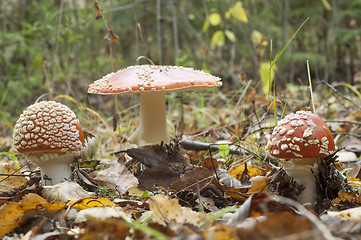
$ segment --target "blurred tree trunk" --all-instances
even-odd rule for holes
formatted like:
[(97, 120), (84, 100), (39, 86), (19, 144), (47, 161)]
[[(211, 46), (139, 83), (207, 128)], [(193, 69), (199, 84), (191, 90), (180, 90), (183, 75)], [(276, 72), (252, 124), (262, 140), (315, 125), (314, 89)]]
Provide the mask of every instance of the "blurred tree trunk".
[(165, 21), (165, 10), (167, 1), (165, 0), (157, 0), (157, 31), (158, 37), (157, 35), (158, 41), (158, 62), (160, 65), (164, 65), (165, 63), (166, 53), (165, 48), (164, 50), (166, 44), (165, 35), (166, 22)]

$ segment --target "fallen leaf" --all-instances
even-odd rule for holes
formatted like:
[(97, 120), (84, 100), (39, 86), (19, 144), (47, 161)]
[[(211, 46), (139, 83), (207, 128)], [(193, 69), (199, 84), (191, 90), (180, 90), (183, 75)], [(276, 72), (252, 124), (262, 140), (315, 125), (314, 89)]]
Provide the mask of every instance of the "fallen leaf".
[(331, 202), (334, 204), (361, 204), (361, 197), (358, 192), (339, 192), (338, 195), (338, 197)]
[(119, 208), (109, 207), (97, 207), (93, 208), (89, 208), (81, 210), (78, 212), (75, 219), (75, 223), (78, 223), (86, 221), (90, 219), (105, 220), (105, 219), (114, 217), (115, 218), (121, 218), (125, 216), (124, 212)]
[(267, 189), (270, 183), (270, 179), (268, 177), (264, 176), (255, 176), (250, 179), (251, 184), (251, 188), (248, 192), (248, 193), (265, 192)]
[(107, 168), (107, 169), (100, 171), (98, 171), (95, 180), (101, 185), (109, 187), (109, 188), (122, 194), (126, 193), (130, 188), (135, 187), (138, 185), (138, 180), (125, 166), (125, 165), (119, 163), (115, 163)]
[(231, 176), (239, 180), (241, 180), (243, 174), (245, 174), (250, 177), (259, 176), (265, 176), (269, 170), (269, 169), (264, 168), (260, 168), (260, 167), (247, 164), (243, 164), (238, 166), (235, 168), (231, 168), (228, 172)]
[[(41, 210), (56, 211), (65, 209), (65, 204), (58, 202), (49, 203), (43, 198), (36, 194), (32, 193), (25, 195), (23, 199), (19, 203), (11, 202), (0, 207), (0, 219), (3, 219), (0, 222), (0, 237), (2, 237), (6, 234), (12, 231), (24, 220), (23, 217), (28, 210), (32, 210), (36, 209)], [(38, 214), (38, 212), (33, 210), (32, 215)], [(29, 217), (31, 216), (26, 216)]]
[[(208, 169), (203, 167), (196, 167), (184, 174), (177, 180), (172, 183), (170, 187), (170, 189), (171, 189), (177, 192), (185, 190), (190, 191), (197, 193), (198, 187), (201, 192), (207, 189), (211, 190), (213, 192), (217, 195), (219, 196), (223, 196), (223, 188)], [(197, 187), (197, 183), (199, 184)]]
[(92, 240), (115, 239), (126, 239), (127, 236), (130, 236), (129, 227), (125, 221), (121, 219), (115, 218), (109, 218), (105, 220), (99, 220), (95, 219), (90, 221), (83, 222), (80, 226), (83, 230), (82, 235), (81, 233), (78, 240)]
[(23, 176), (18, 176), (16, 175), (21, 175), (21, 172), (12, 164), (7, 164), (0, 167), (0, 194), (1, 196), (1, 192), (6, 192), (13, 191), (19, 188), (24, 186), (27, 182), (26, 178)]
[(149, 199), (149, 205), (152, 216), (153, 221), (162, 225), (165, 226), (170, 223), (178, 223), (183, 224), (188, 223), (193, 224), (198, 223), (200, 217), (198, 212), (195, 212), (189, 208), (184, 207), (180, 206), (177, 199), (167, 199), (163, 194), (159, 194), (154, 196)]
[(77, 200), (73, 200), (69, 202), (68, 202), (67, 206), (74, 204), (72, 207), (80, 210), (97, 207), (111, 206), (115, 206), (117, 205), (113, 202), (107, 199), (99, 197), (95, 198), (88, 198)]
[(238, 235), (237, 234), (237, 230), (229, 226), (222, 224), (217, 224), (216, 226), (212, 228), (205, 231), (204, 231), (203, 235), (206, 239), (225, 240), (234, 240), (239, 239)]
[(64, 182), (51, 186), (44, 186), (42, 193), (45, 198), (50, 202), (54, 201), (58, 201), (64, 203), (66, 203), (71, 200), (75, 200), (83, 198), (95, 197), (95, 193), (84, 190), (78, 183), (74, 182)]

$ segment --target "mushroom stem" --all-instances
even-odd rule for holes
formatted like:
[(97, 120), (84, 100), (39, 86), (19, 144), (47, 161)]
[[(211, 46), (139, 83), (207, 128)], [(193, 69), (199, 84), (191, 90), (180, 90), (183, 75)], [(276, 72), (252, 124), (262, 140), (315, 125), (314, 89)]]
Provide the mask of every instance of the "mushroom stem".
[(316, 190), (316, 177), (318, 173), (317, 166), (317, 158), (313, 159), (309, 158), (310, 159), (293, 159), (292, 163), (290, 162), (284, 162), (283, 166), (284, 166), (286, 173), (291, 177), (298, 183), (304, 187), (304, 190), (300, 193), (299, 198), (299, 202), (303, 204), (307, 203), (311, 204), (311, 209), (315, 204), (317, 195)]
[[(72, 173), (71, 169), (70, 164), (74, 158), (74, 154), (54, 153), (56, 154), (45, 154), (39, 157), (36, 154), (28, 155), (29, 160), (37, 165), (41, 168), (41, 172), (42, 182), (44, 186), (53, 185), (63, 182), (70, 178)], [(45, 175), (52, 180), (45, 181), (44, 177)]]
[(147, 93), (140, 93), (140, 104), (139, 125), (135, 132), (130, 136), (128, 140), (140, 146), (153, 145), (161, 143), (162, 141), (165, 143), (169, 143), (170, 139), (166, 126), (166, 107), (165, 92), (151, 92)]

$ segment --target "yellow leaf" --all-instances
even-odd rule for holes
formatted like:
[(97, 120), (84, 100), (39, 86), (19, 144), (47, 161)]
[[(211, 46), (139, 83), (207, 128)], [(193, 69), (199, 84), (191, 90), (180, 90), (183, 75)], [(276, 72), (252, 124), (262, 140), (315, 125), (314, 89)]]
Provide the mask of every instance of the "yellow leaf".
[(204, 33), (205, 32), (208, 30), (209, 26), (209, 22), (208, 17), (204, 22), (202, 29)]
[(236, 228), (220, 223), (221, 224), (218, 224), (212, 228), (204, 231), (203, 234), (203, 235), (206, 239), (225, 240), (230, 240), (239, 239)]
[(0, 222), (0, 238), (3, 237), (17, 227), (20, 223), (20, 221), (24, 213), (24, 210), (22, 209), (20, 204), (12, 202), (2, 206), (0, 209), (0, 217), (1, 221)]
[(128, 195), (131, 196), (141, 196), (144, 192), (145, 191), (138, 189), (140, 188), (134, 187), (130, 188), (128, 191)]
[(212, 26), (216, 26), (220, 24), (222, 20), (220, 14), (218, 13), (211, 13), (208, 18), (209, 22)]
[(233, 32), (229, 30), (225, 30), (224, 32), (226, 36), (231, 42), (235, 42), (236, 41), (236, 37), (234, 33)]
[(225, 17), (226, 19), (230, 19), (230, 18), (232, 14), (232, 8), (231, 8), (225, 12)]
[[(0, 238), (14, 230), (22, 221), (23, 216), (27, 210), (31, 210), (36, 208), (50, 210), (58, 210), (65, 209), (65, 204), (59, 202), (55, 202), (49, 203), (43, 198), (36, 194), (31, 193), (24, 196), (22, 200), (18, 203), (14, 202), (7, 203), (0, 208)], [(33, 214), (38, 214), (35, 210)]]
[(152, 220), (155, 222), (165, 226), (169, 223), (179, 223), (183, 224), (188, 223), (198, 223), (199, 219), (199, 213), (194, 211), (189, 208), (184, 207), (180, 206), (177, 199), (167, 199), (163, 194), (159, 194), (154, 196), (149, 199), (149, 205), (152, 216)]
[(255, 30), (253, 31), (252, 32), (251, 37), (253, 44), (257, 45), (261, 44), (263, 34), (260, 32), (256, 30)]
[(11, 175), (21, 174), (15, 166), (16, 165), (11, 164), (7, 164), (0, 167), (0, 192), (5, 192), (12, 191), (25, 185), (27, 181), (25, 177), (21, 176), (13, 176)]
[(246, 164), (243, 164), (236, 167), (237, 168), (232, 168), (228, 170), (228, 173), (233, 177), (237, 179), (240, 179), (242, 175), (242, 174), (246, 174), (250, 177), (258, 176), (262, 176), (266, 175), (267, 171), (269, 171), (269, 169), (262, 168), (255, 166), (247, 164), (247, 168), (246, 169)]
[(243, 3), (239, 1), (235, 3), (235, 4), (232, 8), (232, 16), (239, 21), (246, 23), (248, 23), (248, 18), (242, 4)]
[(96, 207), (112, 206), (116, 206), (116, 204), (109, 200), (104, 198), (99, 197), (97, 198), (87, 198), (79, 200), (73, 200), (66, 204), (69, 206), (73, 203), (76, 202), (78, 202), (72, 206), (80, 210)]
[(219, 30), (215, 32), (212, 37), (211, 42), (211, 47), (213, 47), (217, 46), (222, 47), (224, 45), (225, 41), (225, 36), (223, 32), (224, 31)]
[(268, 96), (270, 93), (271, 88), (270, 87), (274, 79), (275, 75), (275, 71), (277, 70), (277, 66), (274, 64), (270, 70), (270, 63), (268, 62), (262, 62), (260, 65), (260, 69), (259, 69), (261, 81), (262, 82), (263, 90), (264, 94)]
[(251, 188), (248, 192), (248, 193), (265, 192), (269, 186), (270, 180), (268, 177), (264, 176), (255, 176), (250, 179), (251, 184)]
[(327, 10), (331, 10), (331, 6), (327, 0), (322, 0), (322, 2), (324, 6)]

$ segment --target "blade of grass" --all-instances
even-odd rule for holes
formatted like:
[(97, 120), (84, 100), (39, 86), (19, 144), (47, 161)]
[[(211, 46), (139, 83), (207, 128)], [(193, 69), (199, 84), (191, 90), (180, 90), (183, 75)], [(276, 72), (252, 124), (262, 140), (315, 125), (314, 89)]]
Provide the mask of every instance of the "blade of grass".
[(309, 62), (308, 60), (306, 61), (307, 67), (308, 77), (309, 83), (309, 87), (311, 99), (312, 109), (314, 114), (316, 114), (316, 110), (315, 108), (313, 96), (312, 83), (311, 79), (310, 70)]
[(13, 163), (16, 167), (18, 169), (20, 169), (20, 165), (18, 159), (15, 155), (14, 153), (10, 152), (0, 152), (0, 155), (2, 155), (10, 157), (12, 159)]
[(355, 87), (350, 84), (343, 82), (341, 82), (335, 85), (343, 85), (351, 90), (357, 95), (360, 100), (361, 98), (361, 94)]
[(242, 92), (240, 97), (237, 103), (238, 106), (238, 104), (241, 100), (243, 97), (249, 86), (252, 81), (253, 80), (250, 80), (238, 90), (237, 91), (231, 98), (232, 99), (229, 99), (225, 105), (226, 106), (228, 106), (237, 95), (243, 90), (243, 92)]
[[(271, 61), (270, 60), (270, 65), (269, 74), (270, 74), (273, 66), (277, 61), (282, 54), (298, 33), (305, 24), (309, 19), (309, 17), (306, 18), (306, 19), (295, 32), (292, 36), (288, 41), (284, 47), (280, 52), (276, 54), (275, 58)], [(275, 87), (276, 81), (274, 81), (273, 95), (274, 107), (274, 116), (275, 126), (277, 126), (277, 121), (276, 106), (275, 89)], [(272, 56), (272, 39), (271, 42), (271, 48), (270, 46), (271, 55), (269, 56)], [(269, 75), (269, 80), (271, 76)]]

